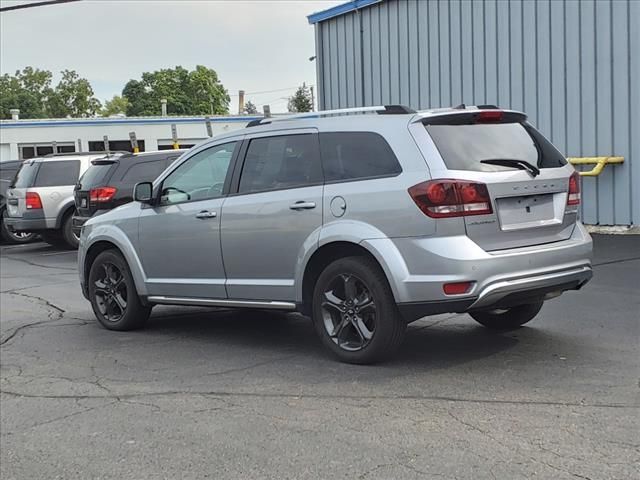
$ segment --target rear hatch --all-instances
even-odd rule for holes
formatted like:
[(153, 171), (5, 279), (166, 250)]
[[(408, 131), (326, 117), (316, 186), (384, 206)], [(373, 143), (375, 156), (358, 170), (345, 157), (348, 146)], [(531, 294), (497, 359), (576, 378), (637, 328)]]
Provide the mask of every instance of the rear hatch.
[(78, 214), (83, 217), (90, 217), (100, 208), (105, 208), (105, 204), (103, 196), (98, 202), (98, 194), (105, 194), (98, 189), (106, 186), (110, 178), (118, 163), (116, 159), (102, 158), (104, 159), (93, 160), (90, 167), (86, 171), (80, 178), (77, 183), (74, 190), (74, 198)]
[(561, 241), (570, 237), (577, 221), (576, 193), (568, 203), (570, 178), (573, 189), (580, 188), (575, 172), (560, 152), (531, 125), (523, 114), (496, 110), (475, 110), (468, 112), (426, 118), (423, 122), (444, 163), (444, 169), (432, 169), (432, 177), (469, 181), (474, 194), (480, 201), (487, 200), (486, 209), (469, 210), (464, 216), (466, 235), (487, 251), (515, 248)]
[(21, 217), (26, 210), (26, 205), (25, 200), (27, 189), (33, 186), (40, 164), (34, 161), (28, 161), (23, 163), (17, 172), (7, 191), (7, 212), (9, 217)]

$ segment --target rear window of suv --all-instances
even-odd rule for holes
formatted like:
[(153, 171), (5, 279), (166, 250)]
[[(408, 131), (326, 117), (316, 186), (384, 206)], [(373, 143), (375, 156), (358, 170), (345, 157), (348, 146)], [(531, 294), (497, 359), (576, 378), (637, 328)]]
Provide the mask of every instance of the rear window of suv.
[(41, 162), (35, 182), (34, 187), (40, 187), (75, 185), (79, 176), (80, 162), (77, 160), (67, 160), (63, 161), (47, 161)]
[(27, 188), (32, 186), (35, 177), (38, 170), (39, 164), (34, 162), (29, 163), (25, 162), (20, 168), (17, 173), (12, 183), (12, 186), (18, 188)]
[(80, 187), (81, 190), (90, 189), (91, 187), (98, 186), (104, 182), (107, 176), (114, 166), (118, 163), (114, 161), (108, 162), (101, 162), (99, 163), (93, 163), (82, 176), (79, 181)]
[(539, 168), (552, 168), (561, 167), (568, 162), (563, 156), (546, 138), (530, 125), (521, 123), (500, 123), (492, 124), (484, 123), (482, 124), (461, 124), (453, 125), (441, 124), (425, 126), (439, 151), (448, 169), (455, 170), (488, 171), (501, 171), (514, 170), (509, 167), (483, 163), (482, 160), (521, 160)]

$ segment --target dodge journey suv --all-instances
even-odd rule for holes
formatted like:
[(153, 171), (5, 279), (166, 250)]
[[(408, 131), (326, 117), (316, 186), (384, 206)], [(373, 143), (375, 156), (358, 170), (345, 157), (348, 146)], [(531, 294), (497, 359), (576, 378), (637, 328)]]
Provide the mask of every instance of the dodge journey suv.
[(416, 112), (400, 105), (312, 113), (251, 122), (248, 128), (215, 137), (185, 153), (153, 182), (138, 183), (133, 191), (135, 201), (87, 221), (83, 226), (78, 254), (82, 289), (100, 323), (110, 330), (126, 330), (143, 326), (155, 304), (273, 309), (300, 312), (310, 317), (324, 345), (344, 362), (371, 363), (387, 357), (400, 346), (408, 323), (425, 316), (448, 312), (465, 312), (488, 329), (516, 329), (534, 318), (546, 300), (582, 287), (591, 277), (591, 239), (577, 218), (580, 199), (579, 177), (560, 152), (531, 125), (524, 114), (490, 107), (464, 107)]

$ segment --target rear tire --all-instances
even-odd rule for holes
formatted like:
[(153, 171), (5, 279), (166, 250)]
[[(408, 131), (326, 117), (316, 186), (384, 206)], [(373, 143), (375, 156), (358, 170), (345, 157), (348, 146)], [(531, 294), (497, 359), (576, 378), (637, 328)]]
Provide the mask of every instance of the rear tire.
[(526, 304), (504, 309), (471, 312), (470, 315), (479, 323), (488, 328), (495, 330), (512, 330), (520, 327), (533, 319), (539, 312), (544, 302), (540, 301), (532, 304)]
[(8, 229), (3, 220), (4, 212), (0, 213), (0, 237), (3, 242), (11, 244), (23, 244), (31, 242), (35, 238), (36, 234), (32, 233), (24, 232), (17, 233), (12, 231)]
[(312, 315), (314, 326), (324, 345), (342, 362), (357, 364), (369, 364), (379, 362), (391, 356), (401, 344), (406, 330), (406, 323), (401, 316), (385, 275), (377, 263), (366, 257), (357, 256), (340, 259), (328, 265), (320, 275), (314, 288), (313, 296)]
[(99, 254), (91, 265), (88, 280), (89, 297), (94, 314), (101, 325), (110, 330), (125, 331), (142, 328), (150, 316), (151, 307), (142, 305), (127, 263), (120, 253), (114, 250), (106, 250)]
[(68, 248), (73, 249), (77, 249), (79, 245), (79, 239), (73, 231), (72, 224), (72, 218), (75, 211), (75, 209), (65, 215), (62, 224), (61, 232), (62, 238)]

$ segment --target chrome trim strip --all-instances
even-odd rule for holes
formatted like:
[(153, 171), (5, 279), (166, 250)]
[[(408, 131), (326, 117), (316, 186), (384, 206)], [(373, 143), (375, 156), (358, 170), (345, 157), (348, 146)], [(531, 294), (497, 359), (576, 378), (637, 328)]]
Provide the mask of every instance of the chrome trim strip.
[(233, 307), (256, 308), (274, 309), (283, 310), (296, 310), (296, 303), (280, 301), (265, 301), (243, 300), (213, 299), (183, 297), (149, 296), (147, 300), (151, 303), (174, 305), (204, 306), (221, 307)]
[(592, 269), (590, 265), (583, 265), (583, 266), (569, 270), (551, 272), (546, 274), (501, 281), (497, 282), (486, 287), (479, 293), (477, 301), (468, 308), (476, 308), (490, 305), (509, 294), (514, 292), (527, 290), (539, 287), (551, 286), (575, 280), (582, 281), (588, 281), (591, 277), (592, 273)]

